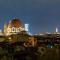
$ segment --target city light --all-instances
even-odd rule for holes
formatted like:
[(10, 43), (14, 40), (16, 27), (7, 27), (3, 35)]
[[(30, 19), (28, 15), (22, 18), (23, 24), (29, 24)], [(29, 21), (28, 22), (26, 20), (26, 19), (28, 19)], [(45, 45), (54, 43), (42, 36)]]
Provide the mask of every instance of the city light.
[(25, 31), (29, 31), (29, 24), (25, 24)]

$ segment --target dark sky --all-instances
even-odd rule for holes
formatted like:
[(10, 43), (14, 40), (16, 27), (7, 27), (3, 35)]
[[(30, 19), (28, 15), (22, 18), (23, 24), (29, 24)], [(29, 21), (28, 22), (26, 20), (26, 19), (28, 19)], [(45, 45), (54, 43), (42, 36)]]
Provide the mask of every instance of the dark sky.
[(0, 0), (0, 28), (2, 28), (4, 24), (4, 22), (7, 22), (15, 17), (16, 17), (22, 20), (23, 23), (29, 23), (30, 25), (30, 32), (32, 33), (45, 32), (49, 31), (47, 32), (51, 32), (55, 31), (55, 28), (58, 27), (60, 32), (60, 0)]

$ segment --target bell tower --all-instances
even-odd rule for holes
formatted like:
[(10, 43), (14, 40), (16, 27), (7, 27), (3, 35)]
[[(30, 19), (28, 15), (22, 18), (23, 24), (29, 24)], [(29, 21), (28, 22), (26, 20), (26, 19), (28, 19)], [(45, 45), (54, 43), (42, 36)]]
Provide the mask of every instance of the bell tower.
[(4, 26), (4, 34), (8, 33), (7, 32), (7, 23), (5, 23)]
[(56, 33), (58, 33), (58, 28), (56, 26)]

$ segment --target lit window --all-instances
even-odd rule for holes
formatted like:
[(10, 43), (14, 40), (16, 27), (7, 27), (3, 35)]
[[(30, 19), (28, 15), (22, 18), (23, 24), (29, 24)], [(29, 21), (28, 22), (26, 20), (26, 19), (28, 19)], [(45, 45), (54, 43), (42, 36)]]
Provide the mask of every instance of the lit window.
[(15, 32), (15, 27), (12, 27), (12, 32)]

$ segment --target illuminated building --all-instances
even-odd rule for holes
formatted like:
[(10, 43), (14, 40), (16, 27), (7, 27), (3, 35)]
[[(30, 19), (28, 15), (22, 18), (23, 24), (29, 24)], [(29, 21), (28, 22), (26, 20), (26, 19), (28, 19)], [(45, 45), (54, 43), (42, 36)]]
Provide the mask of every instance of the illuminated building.
[(5, 23), (4, 26), (4, 35), (6, 35), (7, 31), (7, 23)]
[(29, 29), (29, 24), (25, 24), (25, 31), (27, 31), (28, 33)]
[(41, 33), (34, 35), (30, 34), (29, 29), (29, 24), (25, 24), (25, 25), (20, 21), (22, 20), (17, 19), (13, 19), (8, 22), (10, 23), (5, 23), (4, 26), (4, 31), (0, 30), (0, 39), (2, 35), (3, 36), (6, 36), (4, 37), (8, 39), (5, 39), (12, 42), (13, 40), (13, 42), (16, 41), (27, 39), (26, 38), (26, 35), (28, 35), (30, 36), (27, 36), (29, 39), (28, 40), (29, 44), (30, 42), (33, 46), (37, 44), (35, 44), (35, 39), (38, 41), (40, 41), (40, 43), (43, 42), (48, 42), (46, 43), (50, 42), (54, 42), (54, 44), (56, 40), (58, 44), (60, 37), (60, 33), (58, 32), (58, 28), (56, 28), (56, 31), (52, 33), (47, 32), (45, 33)]
[(56, 32), (58, 33), (58, 28), (56, 28)]
[(22, 31), (24, 31), (24, 28), (22, 22), (18, 19), (13, 19), (13, 20), (8, 23), (10, 24), (5, 24), (4, 27), (4, 31), (5, 35), (9, 35), (16, 34)]
[(28, 33), (26, 34), (32, 35), (29, 30), (29, 24), (25, 24), (25, 31)]
[(4, 34), (0, 28), (0, 36), (3, 36)]

